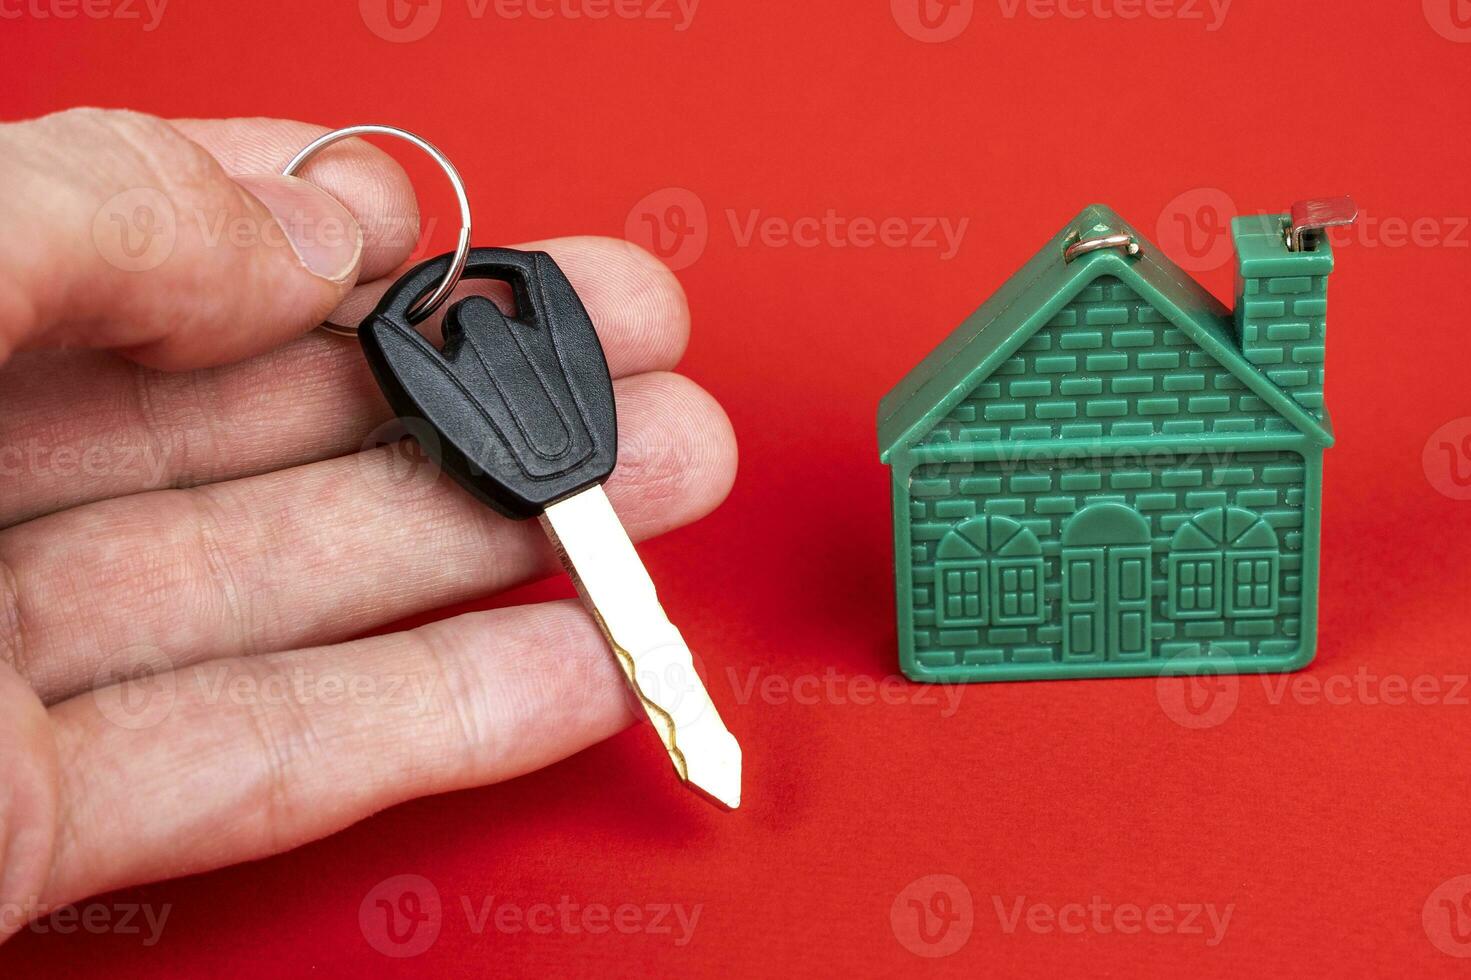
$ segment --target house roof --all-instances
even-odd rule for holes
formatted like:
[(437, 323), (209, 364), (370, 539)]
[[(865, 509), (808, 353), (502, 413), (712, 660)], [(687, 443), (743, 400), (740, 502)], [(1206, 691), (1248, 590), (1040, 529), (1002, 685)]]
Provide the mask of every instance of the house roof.
[[(893, 450), (916, 442), (1087, 285), (1102, 276), (1113, 276), (1124, 282), (1296, 428), (1322, 446), (1332, 444), (1331, 430), (1243, 358), (1235, 341), (1231, 312), (1113, 211), (1103, 205), (1091, 205), (1070, 222), (883, 398), (879, 407), (880, 458), (887, 463)], [(1141, 254), (1127, 257), (1118, 249), (1095, 250), (1066, 263), (1063, 258), (1067, 235), (1075, 229), (1083, 234), (1129, 232), (1142, 244)]]

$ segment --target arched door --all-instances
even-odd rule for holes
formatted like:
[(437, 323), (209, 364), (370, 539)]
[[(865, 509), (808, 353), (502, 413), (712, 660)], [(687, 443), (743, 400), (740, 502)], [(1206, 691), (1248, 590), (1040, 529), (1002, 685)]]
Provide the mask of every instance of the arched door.
[(1151, 595), (1151, 538), (1147, 521), (1124, 503), (1095, 503), (1080, 510), (1064, 527), (1062, 538), (1064, 657), (1074, 659), (1142, 659), (1150, 656)]

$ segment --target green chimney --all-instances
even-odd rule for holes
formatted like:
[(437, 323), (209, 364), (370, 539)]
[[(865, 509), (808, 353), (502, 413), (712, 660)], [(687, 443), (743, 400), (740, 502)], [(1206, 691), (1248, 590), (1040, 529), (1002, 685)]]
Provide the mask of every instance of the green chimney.
[(1246, 359), (1317, 418), (1323, 418), (1323, 395), (1327, 280), (1334, 263), (1331, 245), (1325, 235), (1311, 235), (1296, 252), (1289, 248), (1288, 231), (1293, 221), (1286, 215), (1257, 215), (1235, 218), (1231, 224), (1237, 257), (1235, 324), (1237, 340)]

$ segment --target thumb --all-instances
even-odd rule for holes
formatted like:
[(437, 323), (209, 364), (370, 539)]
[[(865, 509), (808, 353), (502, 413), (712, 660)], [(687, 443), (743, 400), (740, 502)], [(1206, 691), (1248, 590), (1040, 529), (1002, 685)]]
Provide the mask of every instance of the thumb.
[[(352, 216), (341, 203), (319, 188), (299, 178), (274, 175), (237, 175), (232, 179), (270, 212), (285, 241), (294, 251), (298, 260), (310, 273), (334, 283), (350, 285), (349, 278), (355, 276), (362, 250), (362, 234)], [(268, 223), (263, 228), (267, 244), (279, 247), (282, 242)]]
[(275, 175), (230, 177), (212, 155), (162, 120), (126, 111), (73, 110), (34, 121), (0, 126), (0, 265), (8, 281), (0, 292), (0, 362), (13, 352), (38, 347), (98, 347), (114, 349), (149, 366), (176, 370), (224, 363), (266, 350), (306, 331), (326, 317), (356, 282), (362, 255), (362, 232), (350, 212), (331, 196), (304, 181)]

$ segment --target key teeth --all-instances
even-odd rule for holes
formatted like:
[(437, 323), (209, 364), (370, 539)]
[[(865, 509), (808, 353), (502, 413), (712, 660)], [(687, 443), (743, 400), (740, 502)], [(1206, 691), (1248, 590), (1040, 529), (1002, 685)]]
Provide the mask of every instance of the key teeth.
[[(609, 637), (609, 643), (627, 679), (631, 690), (640, 703), (645, 714), (663, 742), (679, 777), (683, 781), (688, 782), (688, 764), (684, 754), (677, 745), (677, 727), (671, 713), (647, 695), (639, 681), (637, 666), (632, 655)], [(600, 626), (603, 621), (599, 615)]]
[(679, 779), (719, 806), (735, 810), (741, 802), (742, 754), (738, 743), (726, 727), (695, 667), (693, 654), (658, 602), (656, 591), (633, 546), (601, 488), (594, 486), (550, 505), (541, 518), (561, 558), (600, 627), (635, 697), (662, 741)]
[[(740, 806), (743, 756), (739, 743), (720, 721), (713, 704), (708, 705), (708, 715), (702, 711), (696, 720), (705, 722), (699, 726), (690, 721), (682, 727), (675, 722), (674, 713), (648, 696), (637, 680), (636, 673), (629, 676), (633, 687), (655, 727), (660, 729), (673, 765), (683, 782), (720, 806), (733, 810)], [(632, 658), (615, 646), (622, 659), (631, 666)]]

